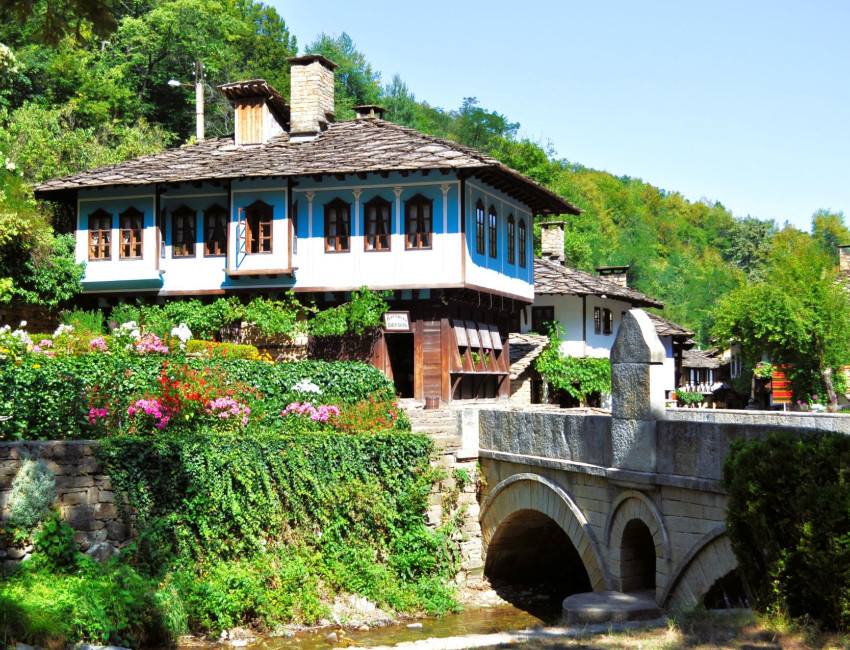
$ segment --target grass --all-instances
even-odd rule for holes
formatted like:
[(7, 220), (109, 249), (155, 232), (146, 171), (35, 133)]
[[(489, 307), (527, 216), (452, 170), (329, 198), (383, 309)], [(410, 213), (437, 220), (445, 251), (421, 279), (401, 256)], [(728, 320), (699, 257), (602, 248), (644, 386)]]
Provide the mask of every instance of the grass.
[(719, 648), (741, 650), (792, 650), (846, 648), (850, 647), (850, 635), (841, 633), (826, 633), (812, 626), (795, 623), (781, 616), (762, 616), (742, 610), (728, 611), (710, 611), (698, 609), (674, 614), (669, 617), (667, 627), (616, 631), (613, 627), (606, 633), (586, 634), (570, 638), (565, 637), (541, 639), (536, 638), (522, 643), (498, 646), (504, 648), (520, 646), (524, 650), (563, 648), (602, 650), (626, 649), (637, 650), (672, 650), (681, 649), (706, 650)]

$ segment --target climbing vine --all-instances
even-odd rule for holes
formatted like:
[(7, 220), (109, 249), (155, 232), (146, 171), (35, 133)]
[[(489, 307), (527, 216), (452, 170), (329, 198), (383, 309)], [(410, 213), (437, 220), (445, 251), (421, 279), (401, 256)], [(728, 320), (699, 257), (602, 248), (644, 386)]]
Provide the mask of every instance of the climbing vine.
[(549, 326), (549, 343), (536, 361), (536, 368), (554, 388), (564, 391), (582, 404), (586, 404), (588, 396), (595, 393), (611, 393), (611, 367), (609, 358), (579, 358), (562, 355), (559, 348), (561, 340), (559, 324), (555, 321)]

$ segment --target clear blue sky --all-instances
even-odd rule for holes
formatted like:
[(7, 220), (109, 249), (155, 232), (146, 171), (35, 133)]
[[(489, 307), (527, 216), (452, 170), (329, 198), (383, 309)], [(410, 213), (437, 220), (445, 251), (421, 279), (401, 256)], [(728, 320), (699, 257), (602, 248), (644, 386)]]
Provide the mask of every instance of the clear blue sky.
[(299, 42), (300, 52), (322, 32), (336, 36), (345, 30), (386, 84), (397, 72), (419, 100), (446, 109), (458, 109), (464, 97), (477, 97), (481, 106), (520, 123), (522, 136), (551, 142), (560, 157), (615, 174), (633, 176), (694, 201), (704, 198), (720, 201), (737, 216), (752, 215), (809, 230), (811, 214), (820, 207), (850, 214), (850, 2), (828, 1), (693, 2), (573, 1), (438, 0), (411, 2), (382, 0), (305, 2), (301, 0), (271, 0)]

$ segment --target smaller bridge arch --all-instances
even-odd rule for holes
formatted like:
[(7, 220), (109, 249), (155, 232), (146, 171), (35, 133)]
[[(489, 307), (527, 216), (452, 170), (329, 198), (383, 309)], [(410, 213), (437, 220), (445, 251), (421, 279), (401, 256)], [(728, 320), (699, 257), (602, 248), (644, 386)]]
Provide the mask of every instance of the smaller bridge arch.
[(721, 524), (699, 539), (688, 551), (675, 569), (659, 601), (664, 607), (673, 602), (690, 606), (699, 603), (706, 595), (713, 585), (737, 569), (738, 563), (726, 532), (726, 524)]
[(670, 542), (662, 514), (654, 502), (646, 495), (636, 490), (625, 490), (613, 501), (604, 532), (604, 540), (615, 581), (615, 587), (622, 591), (629, 591), (659, 588), (659, 578), (668, 575), (667, 567), (671, 556)]
[(523, 511), (531, 511), (542, 514), (554, 521), (566, 535), (579, 555), (593, 591), (612, 589), (612, 582), (599, 541), (587, 520), (571, 496), (557, 483), (543, 476), (532, 473), (520, 473), (511, 476), (498, 484), (489, 492), (482, 506), (480, 518), (483, 542), (486, 549), (502, 524)]

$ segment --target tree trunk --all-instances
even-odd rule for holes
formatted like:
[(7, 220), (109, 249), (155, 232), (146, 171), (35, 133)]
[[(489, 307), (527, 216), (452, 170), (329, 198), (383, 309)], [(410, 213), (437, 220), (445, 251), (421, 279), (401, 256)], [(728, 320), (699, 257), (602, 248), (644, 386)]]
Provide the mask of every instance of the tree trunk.
[(837, 403), (837, 398), (832, 380), (832, 369), (827, 367), (821, 370), (821, 374), (827, 393), (828, 400), (827, 405), (831, 410)]

